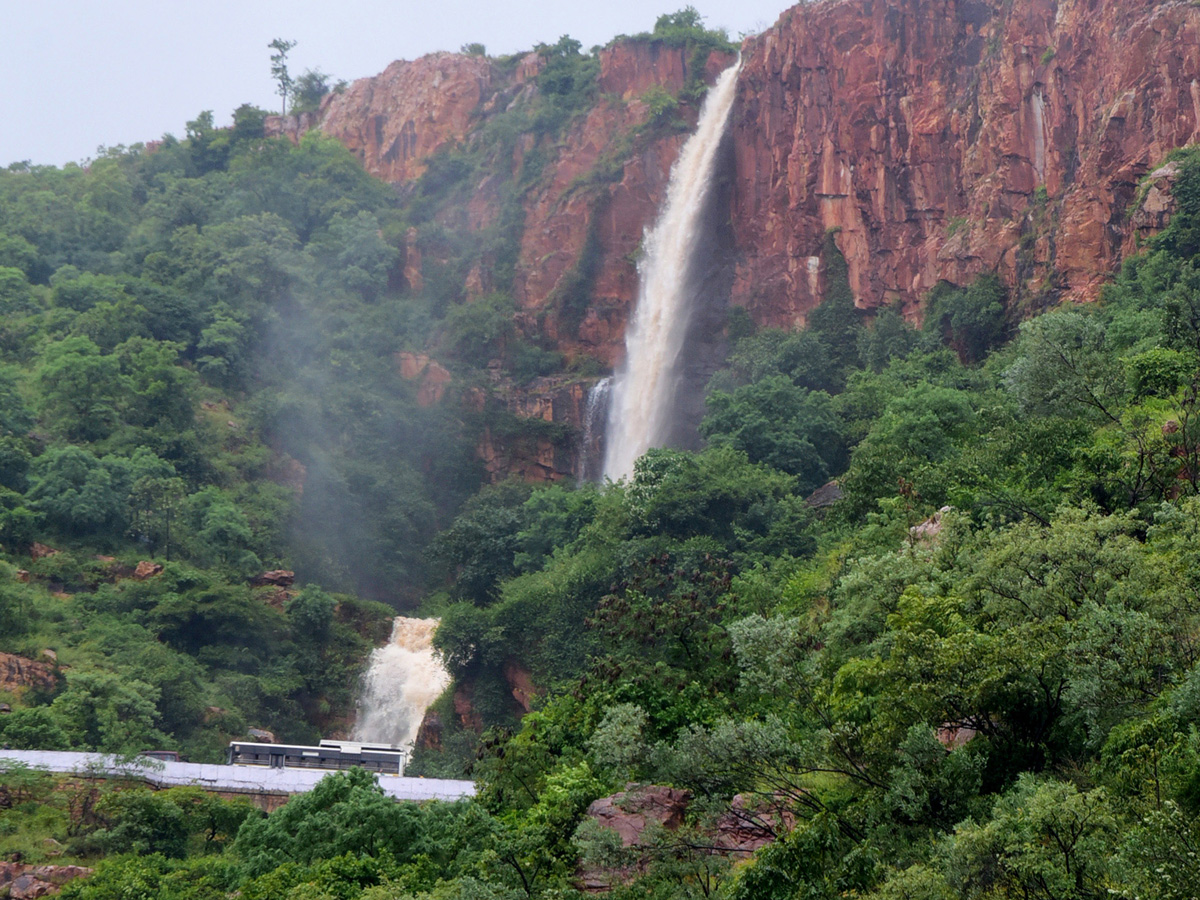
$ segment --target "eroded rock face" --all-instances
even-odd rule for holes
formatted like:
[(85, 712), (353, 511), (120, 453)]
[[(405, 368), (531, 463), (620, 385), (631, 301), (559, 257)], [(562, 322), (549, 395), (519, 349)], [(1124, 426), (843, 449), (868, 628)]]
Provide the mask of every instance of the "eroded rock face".
[(138, 580), (144, 580), (158, 576), (164, 571), (164, 566), (149, 560), (143, 560), (138, 563), (133, 573), (133, 577)]
[(860, 307), (899, 302), (915, 317), (922, 296), (941, 279), (963, 285), (981, 272), (997, 272), (1021, 293), (1052, 292), (1070, 299), (1092, 299), (1115, 266), (1129, 226), (1124, 214), (1140, 180), (1174, 148), (1197, 139), (1200, 122), (1200, 10), (1185, 2), (1135, 3), (1113, 0), (846, 0), (792, 8), (766, 33), (748, 41), (734, 126), (736, 165), (733, 220), (740, 256), (733, 298), (761, 322), (794, 327), (819, 302), (823, 286), (817, 253), (826, 232), (835, 228)]
[[(578, 470), (580, 464), (576, 442), (564, 439), (558, 434), (533, 435), (516, 440), (498, 434), (490, 427), (485, 427), (480, 437), (477, 452), (491, 478), (499, 480), (513, 473), (533, 482), (555, 482)], [(583, 421), (591, 382), (567, 376), (537, 378), (525, 384), (517, 385), (501, 377), (493, 370), (495, 377), (490, 398), (477, 391), (472, 402), (481, 410), (489, 402), (502, 406), (508, 412), (520, 419), (542, 421), (549, 425), (567, 423), (575, 425)]]
[(58, 893), (63, 885), (79, 877), (90, 875), (93, 869), (73, 865), (63, 866), (44, 865), (30, 866), (18, 863), (0, 862), (0, 891), (14, 900), (29, 900)]
[(56, 683), (54, 665), (36, 661), (9, 653), (0, 653), (0, 690), (8, 692), (19, 693), (28, 688), (34, 688), (48, 690), (53, 689)]
[(250, 579), (251, 586), (263, 586), (268, 585), (283, 588), (291, 587), (295, 580), (295, 573), (291, 570), (278, 569), (264, 572)]
[(515, 660), (510, 659), (505, 663), (503, 671), (505, 680), (510, 688), (511, 695), (523, 713), (531, 712), (533, 699), (540, 693), (532, 679), (532, 675), (528, 669)]
[[(629, 883), (633, 877), (644, 870), (646, 861), (653, 853), (653, 842), (662, 836), (656, 830), (677, 831), (685, 822), (692, 799), (691, 791), (668, 786), (628, 784), (625, 791), (593, 801), (585, 815), (601, 827), (615, 832), (624, 848), (631, 849), (637, 862), (626, 868), (583, 868), (578, 873), (579, 887), (589, 893), (606, 893), (617, 885)], [(784, 799), (749, 798), (740, 794), (733, 797), (727, 809), (702, 828), (704, 852), (727, 856), (734, 860), (743, 859), (775, 840), (780, 833), (795, 827), (796, 817)]]
[[(637, 262), (644, 233), (653, 223), (666, 195), (671, 167), (688, 135), (680, 132), (632, 141), (632, 151), (607, 178), (607, 183), (588, 184), (588, 180), (614, 151), (614, 145), (648, 120), (649, 112), (642, 98), (653, 87), (677, 95), (695, 74), (710, 82), (733, 60), (729, 55), (713, 53), (706, 58), (703, 73), (693, 73), (687, 52), (661, 43), (619, 43), (600, 52), (600, 102), (566, 134), (547, 180), (528, 199), (514, 294), (527, 325), (533, 325), (570, 357), (583, 353), (613, 366), (623, 352), (624, 329), (637, 294)], [(587, 253), (593, 254), (590, 301), (578, 322), (563, 322), (551, 303)], [(684, 104), (679, 111), (689, 123), (694, 123), (698, 108)]]
[(1177, 163), (1170, 162), (1152, 172), (1143, 180), (1143, 188), (1128, 217), (1130, 227), (1127, 231), (1122, 255), (1137, 253), (1145, 240), (1166, 228), (1177, 207), (1172, 191), (1180, 169)]
[(478, 107), (488, 94), (493, 78), (493, 64), (483, 57), (438, 52), (414, 61), (395, 61), (378, 76), (355, 81), (343, 93), (327, 95), (317, 118), (322, 132), (336, 138), (361, 157), (368, 171), (388, 181), (399, 182), (416, 178), (424, 171), (426, 159), (439, 149), (462, 139), (468, 132)]
[(586, 815), (596, 820), (602, 826), (614, 830), (619, 836), (624, 847), (637, 846), (645, 829), (652, 823), (673, 831), (682, 824), (692, 796), (690, 791), (659, 785), (629, 785), (626, 791), (596, 800), (588, 807)]

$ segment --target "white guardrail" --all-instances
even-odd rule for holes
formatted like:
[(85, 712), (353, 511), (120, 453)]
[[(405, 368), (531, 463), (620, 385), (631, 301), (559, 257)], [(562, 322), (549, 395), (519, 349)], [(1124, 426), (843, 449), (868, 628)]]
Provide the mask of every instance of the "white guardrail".
[[(330, 770), (288, 768), (271, 768), (260, 766), (203, 764), (163, 761), (146, 757), (120, 757), (97, 753), (2, 749), (0, 753), (0, 771), (5, 770), (5, 760), (14, 760), (33, 768), (51, 772), (135, 778), (159, 787), (194, 786), (213, 791), (240, 793), (303, 793), (312, 789)], [(475, 787), (472, 781), (426, 778), (415, 778), (384, 774), (376, 777), (385, 794), (401, 801), (456, 800), (474, 795)]]

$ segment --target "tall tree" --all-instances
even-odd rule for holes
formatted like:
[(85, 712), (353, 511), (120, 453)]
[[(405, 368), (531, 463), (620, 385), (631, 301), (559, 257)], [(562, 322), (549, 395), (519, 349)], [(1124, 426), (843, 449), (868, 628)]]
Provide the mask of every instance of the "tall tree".
[(271, 65), (271, 74), (278, 84), (278, 92), (281, 97), (281, 110), (283, 115), (287, 114), (289, 97), (293, 94), (294, 82), (289, 73), (287, 66), (287, 54), (296, 46), (297, 42), (276, 38), (267, 46), (275, 51), (270, 57)]

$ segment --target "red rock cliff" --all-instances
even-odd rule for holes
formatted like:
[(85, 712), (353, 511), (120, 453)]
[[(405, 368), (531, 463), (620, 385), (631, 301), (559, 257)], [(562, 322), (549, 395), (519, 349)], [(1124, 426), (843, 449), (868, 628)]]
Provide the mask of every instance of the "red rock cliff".
[(899, 301), (910, 313), (938, 279), (964, 283), (983, 271), (995, 271), (1026, 295), (1042, 292), (1089, 300), (1116, 265), (1128, 225), (1125, 213), (1139, 180), (1172, 149), (1197, 139), (1200, 122), (1200, 10), (1190, 3), (1099, 0), (842, 0), (793, 8), (769, 31), (747, 42), (734, 133), (737, 172), (732, 216), (740, 257), (733, 298), (762, 322), (796, 325), (821, 297), (818, 251), (826, 230), (836, 229), (859, 303), (866, 307)]
[[(676, 97), (698, 76), (710, 82), (733, 60), (727, 53), (696, 57), (689, 50), (649, 41), (625, 41), (599, 52), (598, 101), (558, 134), (543, 134), (534, 130), (515, 136), (511, 155), (494, 158), (465, 202), (438, 212), (438, 224), (460, 232), (481, 234), (494, 227), (515, 179), (523, 178), (523, 161), (536, 152), (542, 159), (536, 178), (524, 180), (520, 191), (522, 223), (516, 238), (517, 261), (511, 287), (519, 332), (551, 342), (571, 359), (583, 354), (611, 366), (622, 352), (624, 329), (637, 288), (636, 261), (643, 233), (665, 196), (670, 168), (697, 114), (697, 104), (681, 98), (675, 112), (686, 127), (654, 122), (644, 95), (653, 90)], [(498, 113), (518, 108), (536, 95), (543, 58), (534, 52), (512, 64), (472, 56), (437, 54), (416, 61), (393, 63), (382, 75), (357, 81), (340, 94), (328, 95), (317, 114), (269, 120), (268, 131), (294, 138), (315, 126), (353, 150), (372, 174), (397, 184), (402, 196), (427, 168), (429, 158), (440, 150), (470, 146)], [(578, 425), (588, 388), (576, 378), (541, 379), (519, 386), (498, 377), (485, 397), (476, 389), (465, 398), (477, 410), (492, 402), (518, 417)], [(480, 455), (495, 478), (516, 472), (538, 481), (573, 473), (579, 460), (570, 443), (542, 438), (529, 446), (509, 445), (487, 430), (480, 437)], [(414, 229), (406, 243), (402, 283), (410, 290), (421, 293), (431, 271), (446, 262), (433, 247), (422, 248)], [(463, 285), (468, 302), (495, 289), (494, 259), (484, 252), (469, 266)], [(573, 290), (586, 298), (565, 303), (563, 294)], [(441, 401), (443, 385), (431, 400)]]
[[(1139, 181), (1173, 149), (1200, 138), (1200, 9), (1186, 0), (828, 0), (789, 9), (768, 32), (747, 40), (733, 131), (736, 165), (732, 217), (739, 258), (733, 298), (762, 322), (794, 326), (820, 299), (822, 283), (817, 252), (827, 230), (835, 228), (861, 306), (900, 301), (911, 313), (938, 279), (964, 283), (983, 271), (996, 271), (1024, 292), (1058, 291), (1073, 299), (1090, 299), (1115, 266), (1129, 228), (1125, 212)], [(689, 75), (685, 51), (648, 43), (621, 43), (601, 52), (600, 101), (558, 144), (540, 185), (527, 196), (515, 293), (528, 325), (547, 331), (565, 347), (611, 361), (616, 357), (637, 282), (632, 257), (665, 192), (667, 175), (684, 136), (676, 133), (630, 147), (606, 185), (580, 185), (620, 138), (646, 119), (642, 95), (656, 85), (678, 93)], [(356, 151), (373, 174), (398, 183), (418, 177), (429, 154), (462, 141), (492, 112), (531, 90), (540, 62), (535, 53), (503, 72), (486, 58), (442, 53), (403, 63), (327, 99), (315, 123)], [(560, 334), (546, 303), (578, 261), (591, 229), (600, 251), (591, 303), (577, 334)], [(480, 227), (494, 219), (486, 180), (468, 211)], [(715, 56), (707, 62), (709, 80), (728, 60)], [(531, 134), (518, 143), (517, 156), (534, 148)], [(486, 289), (487, 271), (471, 276)]]
[(482, 101), (491, 94), (493, 66), (486, 58), (437, 52), (412, 62), (394, 61), (381, 75), (356, 81), (340, 94), (329, 95), (318, 116), (320, 128), (359, 155), (368, 171), (385, 180), (395, 182), (409, 181), (423, 173), (425, 159), (436, 151), (463, 139), (475, 122), (476, 113)]
[[(825, 0), (793, 7), (767, 32), (747, 40), (732, 127), (730, 210), (733, 302), (746, 307), (758, 323), (796, 327), (821, 299), (825, 283), (818, 248), (833, 228), (860, 307), (897, 303), (918, 319), (922, 297), (941, 279), (964, 285), (982, 272), (996, 272), (1009, 284), (1022, 311), (1059, 298), (1090, 300), (1137, 238), (1160, 227), (1170, 205), (1151, 190), (1162, 210), (1129, 215), (1139, 182), (1174, 149), (1200, 137), (1200, 8), (1186, 0)], [(609, 366), (619, 358), (635, 292), (640, 241), (665, 195), (669, 170), (687, 134), (650, 126), (646, 92), (660, 87), (677, 96), (702, 62), (709, 83), (731, 59), (718, 53), (699, 61), (683, 50), (652, 42), (623, 41), (601, 52), (598, 100), (560, 135), (519, 134), (458, 208), (441, 212), (440, 224), (481, 233), (498, 222), (506, 187), (532, 153), (543, 159), (538, 177), (522, 186), (518, 254), (512, 286), (518, 330), (547, 340), (572, 358), (585, 354)], [(326, 99), (318, 114), (272, 126), (294, 136), (313, 125), (345, 142), (374, 174), (398, 184), (402, 195), (440, 149), (470, 145), (492, 117), (535, 96), (543, 59), (536, 53), (506, 64), (480, 57), (438, 54), (393, 66)], [(515, 415), (578, 423), (584, 388), (568, 379), (492, 392), (491, 400)], [(551, 479), (574, 469), (573, 453), (548, 441), (516, 455), (484, 434), (480, 449), (497, 476), (513, 470)], [(413, 232), (407, 241), (403, 283), (418, 293), (440, 261), (437, 248), (422, 248)], [(467, 300), (492, 291), (495, 260), (483, 252), (464, 275)], [(583, 305), (562, 302), (584, 280)], [(678, 113), (694, 123), (696, 107), (683, 101)]]
[[(519, 261), (513, 287), (523, 328), (547, 334), (569, 353), (586, 353), (611, 364), (620, 353), (625, 322), (636, 291), (636, 254), (643, 234), (664, 197), (670, 168), (687, 134), (667, 129), (658, 134), (639, 130), (650, 116), (642, 95), (656, 87), (676, 96), (688, 83), (694, 62), (686, 50), (656, 42), (626, 41), (600, 51), (599, 101), (554, 142), (529, 133), (519, 137), (511, 164), (515, 172), (525, 155), (536, 149), (551, 156), (535, 186), (525, 194)], [(506, 67), (483, 57), (438, 53), (410, 62), (398, 60), (377, 76), (356, 81), (342, 93), (329, 95), (316, 115), (268, 120), (268, 132), (296, 136), (313, 126), (340, 140), (360, 157), (369, 172), (387, 181), (403, 184), (419, 178), (433, 153), (460, 145), (493, 114), (532, 95), (543, 62), (535, 52)], [(596, 249), (590, 303), (581, 323), (564, 329), (550, 301), (575, 269), (589, 239)], [(497, 173), (483, 179), (463, 211), (469, 230), (482, 230), (493, 223), (498, 213)], [(491, 290), (490, 260), (483, 259), (468, 274), (467, 291), (471, 297)], [(704, 77), (711, 82), (733, 58), (714, 53), (704, 61)], [(695, 121), (696, 107), (684, 103), (679, 111), (688, 122)], [(409, 247), (409, 257), (420, 269), (419, 251)], [(410, 286), (420, 276), (404, 275)]]

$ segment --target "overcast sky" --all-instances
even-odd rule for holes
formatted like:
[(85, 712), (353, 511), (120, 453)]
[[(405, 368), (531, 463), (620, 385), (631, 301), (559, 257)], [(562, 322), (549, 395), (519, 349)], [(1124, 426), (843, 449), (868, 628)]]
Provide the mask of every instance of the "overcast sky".
[[(269, 109), (278, 105), (269, 71), (269, 42), (276, 37), (298, 41), (288, 60), (293, 76), (310, 67), (349, 80), (379, 73), (392, 61), (481, 41), (493, 55), (515, 52), (570, 34), (587, 48), (619, 34), (651, 30), (657, 15), (684, 7), (687, 0), (665, 0), (658, 5), (639, 0), (555, 0), (349, 0), (323, 4), (297, 0), (0, 0), (0, 167), (19, 161), (58, 165), (94, 157), (97, 147), (151, 141), (169, 132), (182, 137), (185, 123), (209, 108), (219, 124), (228, 124), (234, 109), (245, 101)], [(776, 20), (790, 0), (692, 0), (709, 27), (726, 27), (733, 38), (762, 30)]]

